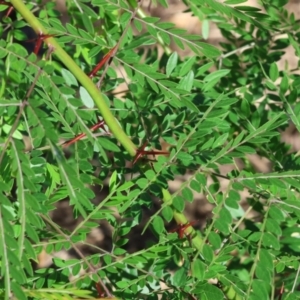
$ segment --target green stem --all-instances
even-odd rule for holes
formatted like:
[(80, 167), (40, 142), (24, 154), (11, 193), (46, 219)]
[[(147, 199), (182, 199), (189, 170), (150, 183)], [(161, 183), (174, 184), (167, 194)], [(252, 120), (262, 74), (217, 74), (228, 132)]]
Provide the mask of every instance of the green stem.
[[(62, 48), (55, 39), (51, 37), (51, 38), (44, 39), (48, 46), (54, 48), (53, 52), (60, 60), (73, 74), (82, 85), (89, 93), (93, 99), (111, 132), (123, 146), (128, 152), (132, 156), (134, 156), (137, 148), (123, 130), (115, 119), (109, 108), (107, 106), (101, 93), (97, 88), (92, 81), (78, 66), (74, 61)], [(24, 18), (30, 25), (37, 34), (47, 34), (46, 30), (32, 13), (21, 0), (11, 0), (12, 4), (15, 8)]]
[[(53, 37), (45, 39), (47, 46), (55, 48), (52, 50), (57, 57), (73, 74), (86, 90), (87, 90), (97, 106), (107, 125), (112, 133), (128, 152), (133, 157), (136, 153), (137, 148), (133, 143), (120, 126), (109, 109), (104, 100), (100, 91), (96, 87), (92, 81), (78, 66), (74, 61), (61, 47), (55, 39)], [(47, 30), (42, 26), (38, 20), (21, 0), (11, 0), (12, 4), (15, 8), (23, 17), (37, 34), (47, 34)], [(186, 229), (186, 234), (192, 234), (193, 238), (192, 240), (193, 244), (197, 250), (201, 250), (202, 241), (201, 237), (197, 235), (193, 229), (190, 227)], [(185, 224), (189, 222), (184, 215), (173, 208), (174, 216), (175, 221), (179, 224)], [(163, 202), (172, 204), (172, 198), (170, 194), (167, 190), (163, 189)]]

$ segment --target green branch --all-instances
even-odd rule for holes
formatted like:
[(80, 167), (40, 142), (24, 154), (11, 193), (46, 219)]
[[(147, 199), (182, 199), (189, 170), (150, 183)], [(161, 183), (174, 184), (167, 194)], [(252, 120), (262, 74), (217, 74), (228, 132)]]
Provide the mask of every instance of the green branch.
[[(128, 152), (132, 156), (134, 156), (136, 152), (136, 147), (125, 133), (116, 120), (108, 107), (105, 102), (100, 91), (97, 88), (92, 81), (78, 66), (74, 61), (62, 48), (54, 38), (48, 38), (44, 40), (48, 46), (54, 48), (53, 52), (58, 58), (73, 74), (86, 90), (87, 90), (97, 106), (107, 125), (112, 133)], [(21, 0), (11, 0), (11, 2), (15, 8), (23, 17), (29, 24), (37, 34), (47, 34), (47, 30), (42, 26), (38, 20), (32, 13), (25, 5)]]
[[(48, 46), (53, 48), (53, 52), (57, 57), (73, 74), (86, 90), (87, 90), (97, 106), (107, 125), (112, 133), (128, 152), (133, 157), (136, 153), (137, 148), (133, 143), (120, 126), (109, 109), (104, 100), (101, 93), (97, 88), (92, 81), (78, 66), (71, 57), (67, 54), (53, 37), (45, 39), (45, 41)], [(47, 30), (42, 26), (38, 20), (21, 0), (11, 0), (12, 4), (15, 8), (23, 17), (37, 34), (47, 34)], [(202, 239), (191, 227), (186, 229), (186, 233), (194, 236), (193, 240), (193, 244), (197, 250), (201, 251)], [(173, 208), (174, 220), (179, 224), (185, 224), (189, 222), (184, 215)], [(167, 190), (163, 189), (163, 201), (172, 205), (172, 197)]]

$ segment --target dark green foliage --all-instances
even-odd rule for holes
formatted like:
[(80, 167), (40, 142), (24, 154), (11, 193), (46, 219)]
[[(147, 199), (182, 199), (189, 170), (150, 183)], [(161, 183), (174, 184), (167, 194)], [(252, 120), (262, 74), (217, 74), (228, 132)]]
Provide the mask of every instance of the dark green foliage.
[[(121, 41), (109, 67), (101, 69), (92, 80), (101, 87), (105, 102), (121, 126), (138, 148), (147, 140), (149, 149), (162, 149), (167, 143), (170, 155), (158, 156), (150, 163), (143, 157), (133, 165), (132, 159), (119, 140), (103, 130), (92, 132), (89, 128), (97, 123), (99, 115), (93, 97), (68, 68), (68, 63), (59, 61), (55, 55), (47, 54), (47, 45), (39, 52), (44, 58), (37, 57), (28, 46), (27, 23), (23, 20), (24, 12), (19, 10), (16, 18), (3, 16), (0, 31), (0, 299), (99, 299), (95, 283), (102, 281), (117, 299), (299, 299), (299, 252), (300, 184), (299, 153), (282, 142), (281, 133), (289, 126), (294, 126), (299, 140), (300, 122), (300, 86), (299, 67), (293, 70), (288, 64), (281, 68), (279, 64), (288, 46), (292, 47), (295, 61), (300, 59), (300, 26), (294, 15), (285, 9), (286, 0), (262, 0), (264, 9), (247, 6), (246, 1), (232, 0), (221, 2), (213, 0), (186, 1), (187, 11), (201, 19), (203, 39), (209, 38), (209, 23), (216, 22), (224, 39), (218, 48), (204, 40), (156, 17), (145, 16), (135, 1), (80, 0), (67, 2), (69, 21), (63, 24), (53, 2), (26, 6), (35, 11), (42, 25), (52, 34), (80, 68), (88, 74), (117, 43)], [(204, 228), (188, 235), (188, 230), (180, 237), (180, 219), (187, 206), (194, 203), (195, 193), (202, 193), (213, 207), (211, 216), (206, 216)], [(90, 244), (95, 254), (84, 257), (77, 245), (86, 244), (87, 235), (103, 221), (107, 221), (113, 229), (109, 251)], [(75, 218), (79, 221), (74, 229), (62, 229), (51, 220), (49, 214), (61, 200), (69, 200)], [(74, 249), (78, 258), (67, 260), (54, 258), (51, 268), (35, 269), (33, 265), (42, 251), (51, 252)], [(249, 158), (253, 153), (269, 160), (269, 170), (264, 173), (257, 172)], [(185, 178), (169, 199), (165, 193), (169, 182), (184, 174)], [(134, 252), (128, 250), (133, 245), (137, 227), (144, 247)], [(66, 148), (61, 141), (70, 139), (83, 132), (87, 136)], [(169, 50), (174, 43), (180, 49), (189, 49), (192, 54), (188, 58)], [(99, 202), (95, 201), (95, 191), (108, 184), (107, 195)], [(179, 225), (172, 234), (166, 229), (173, 218)], [(220, 174), (226, 164), (233, 164), (233, 171)], [(157, 0), (160, 8), (168, 8), (167, 1)], [(0, 5), (0, 12), (7, 9), (6, 3)], [(158, 46), (163, 48), (163, 56), (158, 55)], [(122, 85), (123, 94), (114, 93)], [(136, 13), (133, 22), (131, 11)], [(103, 81), (98, 82), (104, 71)]]

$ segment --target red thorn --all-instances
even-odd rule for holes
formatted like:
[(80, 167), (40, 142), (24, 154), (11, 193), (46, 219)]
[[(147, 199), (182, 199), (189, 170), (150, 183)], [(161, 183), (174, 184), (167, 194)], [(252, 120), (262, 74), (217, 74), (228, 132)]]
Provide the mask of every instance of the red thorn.
[(141, 157), (144, 153), (144, 150), (148, 143), (147, 140), (141, 147), (141, 148), (136, 151), (136, 155), (135, 156), (132, 164), (134, 165)]
[(189, 227), (199, 222), (197, 219), (196, 221), (192, 221), (187, 223), (188, 224), (182, 225), (184, 224), (179, 224), (176, 228), (171, 230), (170, 232), (169, 230), (170, 233), (177, 232), (180, 239), (182, 239), (183, 238), (185, 234), (185, 230)]
[(14, 9), (13, 5), (12, 7), (11, 5), (5, 15), (5, 17), (9, 17), (9, 16)]
[(14, 8), (9, 2), (1, 1), (0, 0), (0, 5), (7, 5), (8, 7), (8, 11), (6, 12), (5, 17), (9, 17), (9, 16), (14, 9)]
[[(82, 133), (76, 136), (72, 139), (63, 143), (64, 148), (65, 147), (69, 146), (74, 143), (86, 136), (86, 134), (84, 133)], [(92, 130), (90, 131), (94, 131), (100, 128), (101, 128), (106, 132), (107, 132), (104, 126), (105, 122), (104, 120), (97, 119), (100, 121), (88, 129)]]
[(167, 155), (170, 153), (167, 151), (159, 151), (149, 150), (151, 151), (144, 150), (148, 143), (147, 140), (142, 146), (142, 147), (137, 150), (136, 153), (136, 154), (133, 160), (133, 165), (144, 155)]
[(116, 47), (116, 46), (112, 48), (102, 59), (96, 66), (96, 67), (87, 75), (91, 78), (95, 76), (96, 74), (109, 59), (112, 55)]
[(27, 41), (28, 42), (35, 42), (34, 54), (38, 55), (38, 53), (42, 44), (43, 41), (48, 38), (55, 36), (54, 34), (46, 34), (40, 33), (37, 38), (32, 39)]
[(98, 296), (101, 298), (106, 296), (104, 291), (102, 289), (100, 283), (97, 282), (96, 284), (96, 288), (98, 293)]

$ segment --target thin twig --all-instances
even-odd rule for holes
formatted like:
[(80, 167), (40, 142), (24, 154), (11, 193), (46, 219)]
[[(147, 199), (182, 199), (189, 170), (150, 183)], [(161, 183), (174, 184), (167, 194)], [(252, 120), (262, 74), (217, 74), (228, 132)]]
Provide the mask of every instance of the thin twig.
[(17, 106), (22, 106), (22, 103), (8, 103), (6, 104), (0, 103), (0, 107), (4, 107), (8, 106), (6, 107)]
[(225, 54), (220, 55), (219, 59), (218, 57), (219, 63), (219, 70), (222, 66), (222, 63), (223, 59), (233, 55), (239, 53), (239, 54), (246, 50), (251, 49), (255, 46), (255, 43), (253, 42), (249, 44), (236, 49), (232, 51)]
[(298, 280), (299, 275), (300, 271), (300, 264), (297, 270), (297, 271), (293, 285), (291, 292), (292, 293), (294, 293)]

